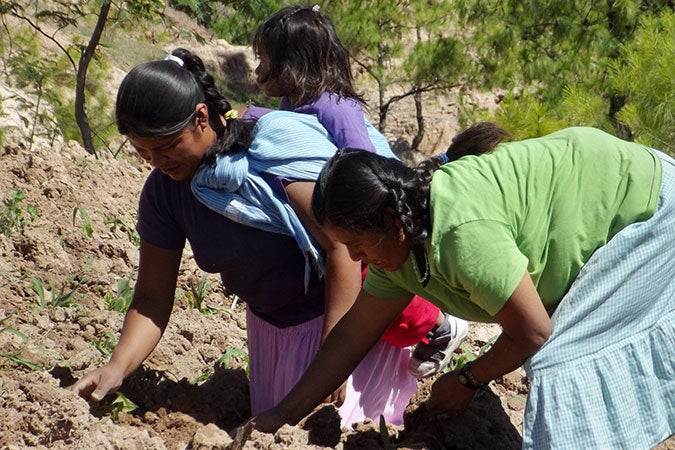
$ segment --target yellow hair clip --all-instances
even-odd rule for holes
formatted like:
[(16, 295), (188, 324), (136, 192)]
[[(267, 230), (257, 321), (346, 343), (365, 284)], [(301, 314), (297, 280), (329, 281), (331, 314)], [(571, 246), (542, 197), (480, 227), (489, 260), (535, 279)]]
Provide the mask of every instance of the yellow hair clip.
[(226, 122), (227, 121), (232, 119), (236, 119), (238, 118), (238, 114), (236, 110), (232, 109), (231, 109), (227, 111), (223, 116)]

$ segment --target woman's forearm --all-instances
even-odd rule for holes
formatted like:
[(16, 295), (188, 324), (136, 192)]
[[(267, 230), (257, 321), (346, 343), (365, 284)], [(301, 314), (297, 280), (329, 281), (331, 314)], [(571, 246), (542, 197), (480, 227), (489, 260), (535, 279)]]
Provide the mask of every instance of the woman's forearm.
[(325, 312), (324, 325), (322, 335), (322, 342), (326, 337), (335, 325), (344, 315), (353, 304), (360, 291), (361, 281), (361, 266), (360, 262), (352, 261), (343, 245), (332, 249), (326, 256), (325, 302)]
[(345, 380), (381, 336), (387, 327), (409, 302), (410, 298), (396, 299), (378, 299), (361, 291), (354, 305), (334, 327), (305, 373), (288, 395), (274, 408), (279, 414), (284, 422), (294, 424), (304, 417)]
[(527, 271), (513, 293), (505, 304), (495, 317), (502, 327), (502, 333), (490, 350), (471, 364), (471, 370), (478, 380), (485, 382), (498, 378), (518, 368), (545, 343), (551, 333), (551, 323), (547, 313)]
[(511, 337), (504, 333), (502, 333), (489, 350), (481, 356), (471, 363), (471, 371), (478, 380), (482, 382), (487, 382), (501, 377), (515, 370), (524, 364), (525, 362), (539, 347), (535, 344), (529, 345), (525, 345), (514, 341)]
[(122, 371), (125, 378), (140, 366), (157, 345), (168, 322), (168, 315), (153, 318), (144, 314), (135, 308), (130, 308), (126, 315), (119, 342), (112, 355), (109, 364), (117, 367)]

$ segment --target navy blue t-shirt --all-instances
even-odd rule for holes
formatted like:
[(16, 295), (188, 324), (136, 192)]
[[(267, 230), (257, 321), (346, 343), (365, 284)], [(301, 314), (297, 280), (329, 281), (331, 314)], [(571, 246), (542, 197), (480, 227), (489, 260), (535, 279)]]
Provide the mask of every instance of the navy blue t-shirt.
[(140, 196), (137, 230), (142, 239), (155, 246), (170, 250), (183, 250), (187, 238), (193, 251), (196, 263), (204, 271), (210, 273), (220, 273), (224, 286), (247, 303), (257, 316), (277, 327), (285, 327), (300, 324), (317, 317), (324, 312), (324, 291), (323, 284), (314, 273), (306, 295), (304, 287), (305, 259), (293, 237), (263, 231), (239, 224), (207, 208), (192, 195), (189, 179), (178, 183), (155, 168), (146, 181)]

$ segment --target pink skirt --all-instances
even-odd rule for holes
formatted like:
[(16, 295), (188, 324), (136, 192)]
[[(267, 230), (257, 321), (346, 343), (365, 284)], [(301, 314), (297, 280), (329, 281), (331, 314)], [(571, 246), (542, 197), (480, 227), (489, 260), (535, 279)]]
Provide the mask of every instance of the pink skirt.
[[(273, 407), (286, 395), (302, 375), (312, 360), (318, 349), (323, 325), (323, 315), (300, 325), (284, 328), (278, 328), (261, 319), (248, 310), (247, 315), (247, 326), (250, 378), (250, 393), (252, 414), (255, 415)], [(383, 415), (386, 421), (399, 426), (403, 423), (403, 413), (410, 399), (417, 389), (417, 380), (408, 372), (407, 367), (411, 352), (409, 348), (396, 348), (383, 341), (379, 341), (370, 351), (348, 379), (346, 397), (340, 411), (342, 425), (348, 427), (354, 423), (361, 422), (368, 417), (376, 421)]]

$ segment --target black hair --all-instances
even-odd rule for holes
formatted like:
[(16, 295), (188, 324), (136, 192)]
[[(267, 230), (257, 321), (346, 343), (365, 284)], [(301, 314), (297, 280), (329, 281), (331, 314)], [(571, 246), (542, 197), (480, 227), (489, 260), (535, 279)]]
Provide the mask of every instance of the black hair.
[(270, 59), (272, 65), (266, 79), (282, 79), (290, 81), (296, 90), (287, 96), (292, 106), (296, 106), (315, 99), (325, 92), (336, 94), (342, 97), (355, 99), (364, 105), (363, 97), (354, 90), (349, 51), (339, 39), (331, 19), (314, 8), (299, 6), (290, 6), (282, 9), (270, 17), (257, 28), (252, 43), (255, 54), (265, 53)]
[[(420, 244), (427, 239), (431, 227), (429, 205), (430, 184), (433, 174), (443, 163), (443, 159), (438, 156), (427, 159), (414, 169), (406, 166), (397, 159), (380, 156), (370, 152), (351, 149), (341, 149), (326, 164), (319, 175), (312, 197), (312, 210), (319, 224), (328, 224), (354, 232), (386, 232), (385, 216), (388, 210), (393, 210), (402, 221), (404, 234), (415, 244)], [(466, 130), (454, 138), (446, 153), (451, 161), (466, 155), (478, 155), (494, 150), (498, 144), (509, 136), (507, 132), (492, 123), (484, 122)]]
[(209, 124), (219, 139), (207, 150), (205, 158), (207, 162), (213, 161), (216, 153), (232, 153), (247, 150), (252, 140), (252, 124), (240, 120), (228, 119), (225, 126), (220, 117), (233, 108), (216, 88), (213, 77), (207, 72), (201, 59), (193, 53), (183, 48), (177, 48), (170, 54), (177, 59), (168, 59), (144, 63), (133, 68), (124, 78), (118, 90), (116, 102), (116, 118), (118, 130), (122, 135), (135, 135), (141, 137), (168, 137), (179, 133), (188, 126), (195, 128), (196, 105), (203, 102), (207, 105), (209, 116)]

